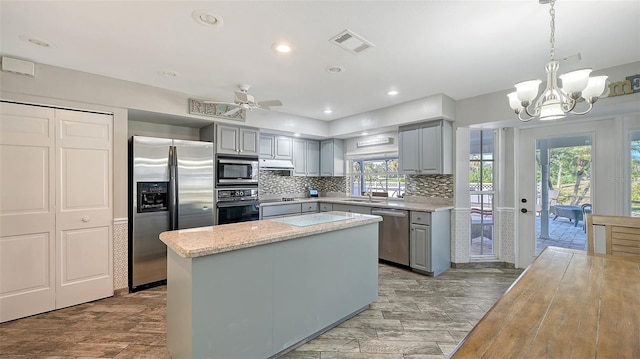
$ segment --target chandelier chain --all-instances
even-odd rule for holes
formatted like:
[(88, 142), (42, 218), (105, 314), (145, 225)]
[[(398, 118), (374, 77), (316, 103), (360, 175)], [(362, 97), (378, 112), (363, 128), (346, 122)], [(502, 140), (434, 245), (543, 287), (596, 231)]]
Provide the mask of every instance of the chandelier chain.
[(553, 61), (555, 56), (555, 10), (554, 8), (555, 0), (550, 0), (550, 8), (549, 13), (551, 18), (550, 23), (550, 30), (551, 28), (550, 37), (550, 57), (551, 61)]

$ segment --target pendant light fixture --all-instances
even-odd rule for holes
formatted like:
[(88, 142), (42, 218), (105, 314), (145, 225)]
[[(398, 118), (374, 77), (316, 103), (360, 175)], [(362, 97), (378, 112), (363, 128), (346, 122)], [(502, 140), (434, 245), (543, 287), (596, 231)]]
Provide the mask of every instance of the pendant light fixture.
[[(531, 80), (521, 82), (515, 85), (516, 91), (508, 94), (509, 104), (518, 116), (519, 120), (525, 122), (537, 117), (541, 120), (553, 120), (565, 117), (566, 113), (570, 113), (578, 115), (583, 115), (591, 111), (599, 96), (604, 92), (607, 76), (600, 76), (588, 77), (593, 69), (581, 69), (558, 76), (562, 82), (562, 87), (558, 87), (557, 74), (559, 67), (559, 62), (555, 60), (555, 0), (538, 0), (542, 4), (550, 3), (549, 13), (551, 18), (550, 25), (551, 30), (550, 43), (550, 60), (545, 67), (547, 74), (546, 88), (536, 100), (541, 80)], [(583, 100), (588, 104), (588, 108), (582, 112), (575, 111), (577, 103)]]

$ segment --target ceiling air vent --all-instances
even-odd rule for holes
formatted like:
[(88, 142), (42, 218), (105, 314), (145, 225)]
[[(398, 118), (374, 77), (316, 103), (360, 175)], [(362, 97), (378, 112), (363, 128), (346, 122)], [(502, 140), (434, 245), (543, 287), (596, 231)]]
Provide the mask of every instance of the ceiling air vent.
[(374, 47), (375, 45), (349, 30), (346, 30), (328, 40), (333, 43), (351, 53), (356, 55), (371, 47)]

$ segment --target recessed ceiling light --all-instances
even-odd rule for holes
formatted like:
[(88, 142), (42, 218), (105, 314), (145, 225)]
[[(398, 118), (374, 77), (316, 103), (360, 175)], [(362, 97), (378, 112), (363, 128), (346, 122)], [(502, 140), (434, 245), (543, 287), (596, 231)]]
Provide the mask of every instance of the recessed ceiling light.
[(387, 92), (387, 95), (392, 96), (394, 96), (398, 94), (399, 92), (396, 90), (391, 90)]
[(45, 40), (30, 36), (22, 35), (19, 38), (33, 45), (39, 46), (42, 47), (49, 48), (53, 47), (52, 43), (49, 42)]
[(209, 11), (205, 10), (197, 10), (192, 13), (192, 18), (198, 23), (205, 26), (212, 27), (220, 27), (223, 23), (223, 18)]
[(272, 45), (272, 49), (277, 52), (282, 53), (290, 53), (293, 49), (292, 45), (288, 43), (284, 42), (277, 42)]
[(343, 66), (335, 65), (330, 65), (332, 66), (328, 66), (326, 69), (327, 72), (337, 74), (335, 73), (340, 73), (345, 71), (345, 69)]
[(324, 112), (326, 114), (331, 114), (333, 111), (330, 109), (325, 109)]
[(368, 132), (362, 132), (361, 135), (364, 136), (368, 135)]
[(160, 74), (165, 77), (170, 77), (168, 78), (176, 77), (178, 74), (176, 72), (169, 70), (162, 70), (164, 71), (160, 71)]
[(295, 138), (296, 137), (298, 137), (302, 134), (298, 133), (294, 133)]

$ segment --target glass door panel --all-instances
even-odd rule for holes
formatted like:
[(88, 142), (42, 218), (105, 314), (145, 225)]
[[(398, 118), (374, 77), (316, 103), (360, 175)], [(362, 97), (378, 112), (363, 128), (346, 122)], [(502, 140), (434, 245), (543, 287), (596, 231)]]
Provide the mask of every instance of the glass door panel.
[(535, 254), (537, 255), (547, 246), (552, 246), (583, 250), (586, 250), (585, 214), (592, 212), (591, 199), (591, 153), (592, 147), (590, 134), (580, 136), (536, 139), (536, 181), (537, 185), (536, 212), (536, 247)]

